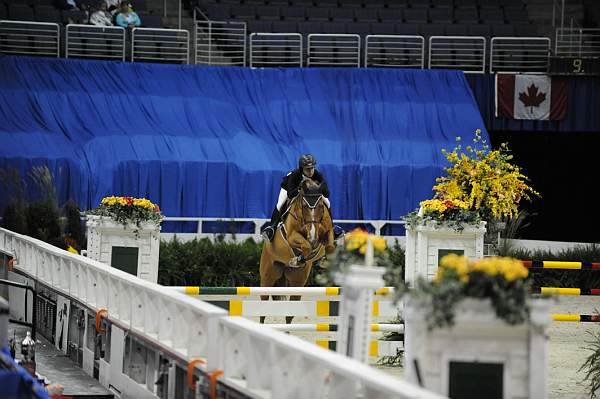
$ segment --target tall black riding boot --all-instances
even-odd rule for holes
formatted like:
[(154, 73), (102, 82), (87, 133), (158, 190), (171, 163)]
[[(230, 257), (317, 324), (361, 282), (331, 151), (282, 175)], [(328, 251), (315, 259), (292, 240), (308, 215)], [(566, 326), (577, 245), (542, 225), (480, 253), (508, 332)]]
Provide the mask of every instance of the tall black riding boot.
[(280, 221), (281, 216), (279, 211), (276, 206), (273, 211), (270, 223), (270, 225), (265, 228), (262, 233), (269, 241), (273, 241), (273, 240), (275, 236), (276, 229)]

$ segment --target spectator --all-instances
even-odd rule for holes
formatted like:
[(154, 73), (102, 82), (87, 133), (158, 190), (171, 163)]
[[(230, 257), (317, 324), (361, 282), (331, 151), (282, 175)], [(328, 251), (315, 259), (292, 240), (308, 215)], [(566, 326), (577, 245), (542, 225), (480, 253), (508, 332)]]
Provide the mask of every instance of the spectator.
[(105, 0), (105, 2), (108, 8), (108, 12), (109, 10), (113, 15), (117, 12), (119, 11), (120, 1), (122, 0)]
[(78, 9), (78, 8), (77, 4), (75, 0), (57, 0), (56, 3), (57, 7), (63, 10)]
[(132, 28), (141, 25), (141, 21), (139, 17), (136, 12), (130, 10), (129, 4), (124, 0), (120, 5), (120, 11), (116, 17), (116, 24), (124, 28)]
[(113, 18), (112, 14), (107, 10), (108, 8), (106, 3), (100, 3), (100, 9), (96, 11), (91, 15), (90, 20), (90, 24), (98, 26), (113, 26), (113, 21), (112, 23)]

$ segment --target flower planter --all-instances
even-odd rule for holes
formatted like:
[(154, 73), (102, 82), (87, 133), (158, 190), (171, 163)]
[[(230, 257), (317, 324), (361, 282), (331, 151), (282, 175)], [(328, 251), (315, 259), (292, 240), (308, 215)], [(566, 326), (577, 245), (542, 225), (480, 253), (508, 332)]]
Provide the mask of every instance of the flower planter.
[(453, 327), (428, 330), (426, 319), (426, 301), (408, 298), (405, 303), (405, 377), (412, 382), (421, 382), (425, 388), (446, 396), (501, 398), (547, 398), (547, 339), (546, 330), (550, 321), (548, 301), (537, 299), (530, 302), (531, 314), (530, 321), (519, 325), (510, 325), (497, 317), (489, 299), (465, 299), (456, 306), (455, 323)]
[(139, 227), (134, 224), (123, 225), (108, 217), (88, 215), (86, 224), (87, 228), (87, 256), (101, 262), (123, 270), (143, 279), (156, 283), (158, 278), (158, 267), (160, 240), (160, 225), (151, 222), (141, 223)]
[(436, 274), (440, 258), (449, 253), (455, 253), (474, 259), (483, 258), (483, 248), (486, 222), (481, 222), (477, 225), (466, 225), (462, 231), (458, 232), (453, 228), (442, 226), (435, 222), (431, 221), (414, 227), (406, 225), (405, 281), (412, 287), (419, 276), (431, 280)]

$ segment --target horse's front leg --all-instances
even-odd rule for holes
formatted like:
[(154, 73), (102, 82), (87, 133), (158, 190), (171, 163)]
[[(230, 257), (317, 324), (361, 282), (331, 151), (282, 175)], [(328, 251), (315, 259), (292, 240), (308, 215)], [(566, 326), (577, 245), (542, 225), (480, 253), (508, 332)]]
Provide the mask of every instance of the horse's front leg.
[(310, 244), (302, 235), (295, 231), (289, 235), (288, 241), (291, 247), (294, 248), (300, 249), (301, 253), (306, 260), (310, 255), (312, 248)]
[(326, 254), (330, 254), (334, 252), (335, 250), (335, 245), (334, 234), (333, 229), (329, 229), (326, 234), (325, 245), (325, 250)]

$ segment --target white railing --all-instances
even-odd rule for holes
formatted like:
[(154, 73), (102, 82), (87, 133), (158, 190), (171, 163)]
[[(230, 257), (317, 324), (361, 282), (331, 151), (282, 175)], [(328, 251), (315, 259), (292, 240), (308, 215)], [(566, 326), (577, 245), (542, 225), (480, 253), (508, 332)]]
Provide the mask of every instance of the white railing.
[(21, 21), (14, 21), (0, 20), (0, 53), (9, 54), (35, 55), (59, 57), (60, 53), (60, 32), (59, 25), (55, 23), (48, 23)]
[(195, 64), (230, 66), (246, 66), (246, 23), (242, 22), (212, 21), (196, 21), (195, 36)]
[(491, 39), (491, 44), (489, 68), (490, 73), (501, 72), (507, 72), (548, 73), (549, 61), (551, 46), (550, 39), (545, 37), (495, 37)]
[(486, 38), (477, 36), (432, 36), (429, 38), (428, 63), (429, 70), (437, 68), (462, 70), (466, 73), (485, 73)]
[(600, 57), (600, 29), (592, 29), (568, 28), (562, 29), (556, 29), (555, 42), (555, 55), (559, 56), (580, 57)]
[(360, 67), (361, 60), (360, 53), (361, 46), (360, 44), (361, 40), (359, 35), (351, 34), (309, 34), (307, 47), (308, 51), (307, 66), (341, 66)]
[(390, 67), (419, 68), (423, 69), (425, 64), (425, 40), (423, 36), (389, 35), (367, 35), (365, 40), (364, 63), (365, 67)]
[[(261, 228), (270, 219), (256, 218), (222, 218), (200, 217), (165, 217), (163, 221), (163, 230), (161, 233), (161, 239), (168, 241), (175, 236), (184, 241), (203, 238), (213, 238), (217, 235), (224, 235), (226, 240), (229, 241), (234, 237), (240, 240), (251, 238), (255, 240), (259, 240), (261, 236)], [(333, 222), (342, 226), (347, 225), (367, 225), (372, 227), (375, 235), (382, 235), (382, 230), (388, 225), (403, 225), (406, 223), (401, 220), (367, 220), (337, 219)], [(196, 228), (194, 233), (170, 233), (165, 231), (164, 222), (187, 222), (196, 224)], [(220, 228), (210, 231), (205, 225), (211, 223), (219, 223), (223, 226), (240, 223), (252, 223), (252, 233), (242, 233), (237, 231), (235, 227), (229, 228)], [(403, 244), (405, 236), (388, 235), (384, 236), (391, 245), (396, 240)]]
[(162, 62), (181, 63), (189, 64), (189, 34), (188, 30), (170, 29), (133, 28), (132, 35), (131, 57), (132, 61)]
[(250, 391), (258, 397), (263, 397), (264, 392), (269, 392), (271, 398), (367, 398), (371, 399), (396, 398), (437, 398), (438, 396), (359, 362), (341, 355), (307, 343), (302, 339), (275, 331), (243, 318), (223, 317), (220, 323), (220, 330), (226, 350), (222, 352), (222, 364), (226, 381), (244, 391)]
[(303, 50), (302, 41), (302, 35), (298, 33), (251, 33), (249, 40), (250, 67), (262, 67), (283, 66), (302, 67)]
[(66, 39), (65, 58), (82, 58), (105, 59), (117, 59), (125, 62), (125, 52), (126, 42), (125, 29), (121, 27), (105, 27), (89, 25), (75, 24), (69, 24), (66, 28)]
[[(219, 369), (225, 371), (221, 382), (252, 397), (277, 398), (317, 397), (340, 398), (360, 397), (369, 398), (440, 398), (434, 394), (351, 359), (246, 319), (225, 316), (226, 312), (211, 305), (138, 278), (99, 262), (68, 252), (36, 239), (0, 228), (0, 251), (14, 255), (16, 270), (44, 284), (57, 293), (73, 299), (92, 310), (107, 309), (109, 322), (165, 352), (176, 356), (185, 363), (199, 357), (206, 360), (206, 364), (198, 367), (205, 371)], [(109, 382), (118, 387), (119, 380)], [(146, 389), (140, 385), (135, 389)]]

